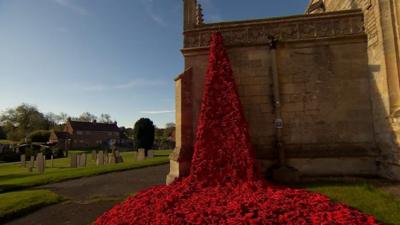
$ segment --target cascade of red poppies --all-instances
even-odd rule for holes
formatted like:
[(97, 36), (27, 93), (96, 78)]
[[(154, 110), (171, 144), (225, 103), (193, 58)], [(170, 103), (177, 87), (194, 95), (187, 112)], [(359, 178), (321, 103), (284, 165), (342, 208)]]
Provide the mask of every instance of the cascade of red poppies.
[(274, 224), (341, 224), (345, 225), (378, 224), (373, 217), (361, 213), (344, 205), (333, 202), (323, 195), (302, 190), (283, 187), (267, 184), (259, 175), (255, 166), (247, 125), (245, 121), (227, 53), (224, 47), (222, 35), (218, 33), (212, 33), (211, 40), (208, 70), (205, 79), (205, 84), (200, 113), (190, 176), (183, 179), (179, 179), (170, 185), (157, 186), (141, 192), (116, 206), (98, 218), (94, 224), (101, 225), (129, 225), (154, 224), (171, 225), (196, 224), (200, 225), (209, 224), (221, 225), (226, 224), (257, 224), (261, 225)]

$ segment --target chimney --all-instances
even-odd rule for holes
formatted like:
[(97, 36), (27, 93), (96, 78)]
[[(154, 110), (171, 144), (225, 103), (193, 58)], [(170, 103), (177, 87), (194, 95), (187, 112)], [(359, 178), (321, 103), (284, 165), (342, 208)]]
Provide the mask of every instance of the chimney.
[(93, 120), (94, 125), (96, 123), (98, 122), (95, 120)]
[(71, 122), (71, 117), (68, 117), (67, 120), (69, 122)]

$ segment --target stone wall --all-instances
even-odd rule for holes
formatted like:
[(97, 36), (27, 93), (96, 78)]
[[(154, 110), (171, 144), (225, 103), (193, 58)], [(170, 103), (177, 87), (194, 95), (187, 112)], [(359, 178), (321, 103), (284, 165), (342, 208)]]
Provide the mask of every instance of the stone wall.
[[(278, 46), (278, 71), (280, 75), (282, 106), (284, 124), (284, 140), (292, 165), (296, 165), (301, 169), (299, 161), (312, 158), (316, 164), (308, 164), (309, 169), (305, 169), (301, 172), (311, 175), (336, 174), (327, 164), (321, 162), (327, 159), (336, 159), (340, 161), (351, 161), (349, 165), (357, 163), (363, 166), (353, 167), (349, 166), (343, 173), (354, 174), (376, 174), (374, 158), (377, 154), (377, 150), (374, 137), (370, 85), (365, 36), (351, 39), (283, 43)], [(275, 130), (273, 125), (275, 117), (272, 101), (273, 97), (272, 89), (271, 60), (270, 49), (266, 46), (230, 47), (229, 54), (245, 115), (249, 124), (251, 137), (257, 159), (263, 161), (265, 165), (270, 166), (277, 157), (277, 152), (275, 148)], [(185, 59), (187, 66), (191, 67), (193, 71), (192, 93), (193, 105), (193, 118), (198, 117), (208, 59), (207, 50), (200, 50), (186, 55)], [(191, 133), (195, 133), (197, 120), (193, 119)], [(357, 157), (365, 157), (359, 161)]]
[[(399, 58), (399, 20), (397, 15), (400, 10), (398, 3), (393, 0), (324, 0), (324, 7), (308, 15), (244, 21), (207, 24), (202, 23), (200, 7), (192, 8), (197, 4), (196, 0), (185, 0), (184, 47), (185, 67), (191, 73), (181, 75), (177, 81), (177, 95), (182, 96), (177, 101), (177, 126), (177, 132), (181, 132), (183, 145), (177, 139), (177, 148), (171, 156), (171, 164), (180, 170), (188, 170), (193, 149), (194, 138), (208, 60), (208, 46), (211, 32), (218, 31), (223, 35), (227, 46), (245, 115), (250, 127), (251, 136), (256, 155), (265, 170), (277, 163), (276, 132), (274, 127), (275, 111), (273, 104), (271, 52), (269, 46), (271, 38), (278, 39), (277, 62), (281, 92), (284, 146), (288, 157), (288, 164), (298, 169), (304, 175), (380, 175), (393, 179), (400, 179), (400, 152), (398, 147), (400, 140), (400, 105)], [(171, 165), (171, 174), (175, 174)], [(182, 104), (184, 98), (187, 104)]]
[(399, 70), (400, 60), (399, 47), (400, 41), (399, 37), (400, 32), (399, 28), (400, 22), (400, 6), (398, 0), (344, 0), (340, 1), (334, 0), (324, 0), (325, 8), (327, 12), (342, 10), (361, 9), (363, 12), (365, 20), (365, 28), (368, 39), (368, 53), (369, 71), (372, 79), (371, 90), (374, 118), (375, 135), (381, 153), (378, 158), (379, 172), (382, 176), (393, 179), (400, 179), (400, 153), (399, 144), (400, 132), (399, 128), (400, 90)]

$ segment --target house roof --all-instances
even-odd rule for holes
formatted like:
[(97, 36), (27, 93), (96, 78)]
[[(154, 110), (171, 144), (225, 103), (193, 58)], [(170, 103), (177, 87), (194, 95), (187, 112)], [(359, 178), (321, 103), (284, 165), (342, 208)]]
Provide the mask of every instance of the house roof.
[(117, 124), (113, 123), (113, 124), (100, 123), (94, 122), (90, 122), (72, 121), (68, 121), (73, 129), (75, 130), (90, 131), (108, 131), (119, 132), (119, 128), (118, 128)]

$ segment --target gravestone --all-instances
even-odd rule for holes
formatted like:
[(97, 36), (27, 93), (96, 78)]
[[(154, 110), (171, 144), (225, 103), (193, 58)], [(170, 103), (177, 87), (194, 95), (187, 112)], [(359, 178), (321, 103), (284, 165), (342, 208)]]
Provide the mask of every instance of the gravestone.
[(71, 168), (77, 168), (78, 162), (77, 163), (78, 159), (77, 154), (70, 154), (71, 158), (70, 165)]
[(108, 163), (111, 164), (115, 164), (116, 163), (116, 159), (115, 155), (111, 153), (108, 158)]
[(22, 154), (20, 155), (21, 167), (26, 167), (26, 155), (25, 154)]
[(145, 149), (140, 149), (138, 150), (137, 159), (139, 161), (141, 161), (145, 159)]
[(35, 157), (32, 155), (30, 158), (29, 164), (28, 167), (29, 172), (32, 172), (33, 170)]
[(154, 151), (153, 150), (149, 150), (147, 154), (147, 158), (151, 159), (154, 158)]
[(116, 163), (123, 163), (123, 159), (119, 151), (117, 151), (115, 152), (116, 158)]
[(92, 153), (92, 160), (96, 161), (97, 159), (97, 154), (95, 150), (93, 150)]
[(133, 151), (133, 158), (136, 162), (137, 159), (138, 153), (137, 151)]
[(87, 159), (87, 155), (84, 153), (82, 153), (79, 157), (79, 167), (86, 167)]
[(109, 155), (110, 154), (106, 153), (104, 155), (104, 164), (108, 164), (109, 162)]
[(97, 153), (96, 164), (97, 166), (101, 166), (104, 165), (104, 156), (103, 151), (99, 151), (98, 155)]
[(36, 156), (36, 167), (39, 168), (39, 159), (41, 158), (43, 161), (43, 154), (42, 153), (38, 153)]
[(37, 156), (37, 162), (38, 170), (40, 174), (43, 174), (45, 170), (45, 155), (44, 157), (42, 153), (39, 153)]
[(80, 165), (80, 154), (76, 154), (77, 159), (76, 166), (77, 164), (77, 169)]
[(51, 168), (54, 168), (54, 157), (55, 156), (51, 155)]

